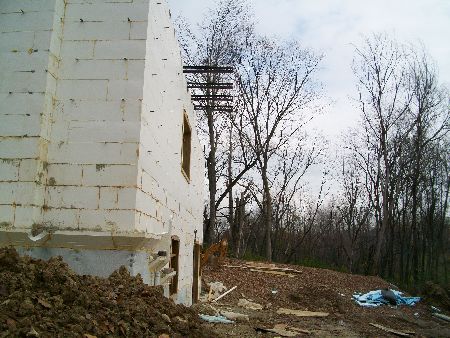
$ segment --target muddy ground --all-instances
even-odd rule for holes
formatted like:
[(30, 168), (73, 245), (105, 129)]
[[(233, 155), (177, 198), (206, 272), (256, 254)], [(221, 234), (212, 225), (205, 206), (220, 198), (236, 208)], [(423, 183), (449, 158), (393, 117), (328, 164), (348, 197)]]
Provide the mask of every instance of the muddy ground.
[[(275, 337), (281, 334), (259, 333), (255, 328), (270, 328), (282, 324), (301, 330), (296, 336), (343, 337), (395, 337), (396, 335), (370, 325), (372, 323), (400, 331), (411, 337), (450, 337), (450, 323), (432, 316), (431, 304), (424, 299), (414, 307), (404, 306), (395, 307), (383, 306), (375, 308), (365, 308), (356, 304), (350, 297), (356, 292), (365, 293), (372, 290), (387, 288), (397, 288), (378, 277), (353, 275), (329, 270), (295, 266), (277, 265), (277, 268), (291, 268), (298, 272), (286, 275), (269, 273), (250, 267), (248, 262), (229, 261), (222, 267), (205, 267), (202, 277), (206, 283), (220, 281), (229, 289), (237, 285), (236, 289), (215, 303), (198, 304), (194, 307), (197, 311), (212, 314), (226, 310), (249, 315), (249, 321), (235, 324), (209, 324), (210, 328), (227, 337)], [(279, 307), (284, 308), (330, 313), (325, 317), (298, 317), (294, 315), (276, 314)], [(263, 310), (250, 310), (237, 305), (242, 298), (261, 304)]]

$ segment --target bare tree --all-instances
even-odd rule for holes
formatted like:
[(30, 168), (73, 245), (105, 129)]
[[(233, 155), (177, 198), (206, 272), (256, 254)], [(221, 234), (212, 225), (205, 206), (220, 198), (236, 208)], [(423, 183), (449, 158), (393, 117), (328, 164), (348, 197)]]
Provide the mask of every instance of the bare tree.
[[(244, 0), (221, 0), (215, 7), (206, 13), (204, 22), (194, 30), (190, 29), (184, 20), (178, 20), (179, 39), (183, 48), (184, 63), (194, 65), (217, 66), (225, 65), (232, 66), (240, 59), (247, 42), (253, 34), (253, 24), (250, 11)], [(208, 148), (206, 156), (209, 197), (209, 218), (205, 221), (204, 240), (206, 244), (212, 243), (213, 233), (215, 228), (217, 209), (222, 199), (227, 196), (228, 190), (223, 197), (221, 195), (218, 202), (216, 199), (220, 169), (226, 169), (227, 159), (230, 163), (232, 145), (219, 149), (227, 135), (226, 131), (230, 128), (229, 116), (213, 109), (214, 101), (204, 101), (206, 108), (200, 118), (201, 130), (208, 141)], [(194, 82), (215, 83), (224, 80), (223, 75), (207, 73), (203, 77), (190, 79)], [(208, 96), (218, 94), (218, 89), (209, 89), (199, 90)], [(237, 182), (231, 179), (227, 182), (231, 186)], [(218, 157), (222, 157), (223, 163), (218, 163)], [(229, 156), (225, 155), (228, 150)]]
[(407, 78), (402, 49), (396, 42), (383, 35), (376, 35), (366, 40), (363, 48), (356, 48), (356, 57), (353, 65), (353, 69), (358, 81), (359, 98), (363, 121), (364, 136), (367, 147), (366, 153), (359, 152), (359, 160), (371, 181), (371, 189), (372, 205), (377, 209), (375, 214), (377, 219), (377, 234), (374, 255), (374, 273), (379, 271), (381, 249), (384, 243), (384, 236), (386, 229), (390, 227), (395, 203), (395, 196), (397, 188), (395, 175), (398, 168), (398, 159), (403, 141), (410, 130), (399, 127), (406, 116), (411, 98), (408, 92), (404, 90)]
[(267, 260), (272, 261), (272, 250), (271, 235), (273, 223), (272, 216), (272, 200), (269, 170), (275, 155), (280, 149), (293, 143), (310, 117), (305, 111), (318, 97), (317, 87), (313, 80), (313, 76), (322, 58), (303, 48), (296, 42), (290, 42), (281, 44), (266, 38), (258, 38), (249, 42), (249, 48), (242, 58), (238, 67), (237, 80), (239, 91), (239, 109), (242, 113), (240, 124), (250, 126), (251, 134), (246, 145), (256, 157), (258, 170), (261, 178), (263, 190), (262, 212), (263, 216), (265, 236), (265, 256)]

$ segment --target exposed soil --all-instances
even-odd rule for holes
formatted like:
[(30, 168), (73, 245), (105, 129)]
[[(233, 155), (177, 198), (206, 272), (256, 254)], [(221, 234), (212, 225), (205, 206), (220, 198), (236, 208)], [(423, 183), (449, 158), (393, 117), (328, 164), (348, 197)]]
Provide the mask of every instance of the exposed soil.
[[(277, 267), (291, 268), (302, 272), (291, 276), (270, 274), (244, 267), (248, 262), (230, 260), (222, 267), (204, 267), (203, 278), (205, 282), (219, 281), (229, 288), (237, 286), (235, 290), (217, 302), (210, 305), (200, 304), (196, 306), (197, 311), (213, 313), (225, 309), (249, 315), (251, 321), (234, 324), (208, 324), (215, 330), (228, 337), (273, 337), (278, 335), (270, 333), (257, 333), (255, 327), (273, 328), (275, 324), (285, 324), (309, 331), (311, 336), (330, 337), (392, 337), (395, 336), (370, 325), (372, 323), (405, 332), (415, 332), (410, 336), (423, 337), (450, 337), (450, 323), (433, 317), (430, 304), (423, 301), (412, 307), (406, 306), (393, 307), (385, 306), (374, 308), (365, 308), (356, 304), (351, 298), (355, 292), (365, 293), (372, 290), (387, 288), (398, 289), (379, 277), (352, 275), (329, 270), (277, 264)], [(275, 313), (280, 307), (289, 309), (328, 312), (329, 316), (321, 318), (298, 317), (291, 315), (279, 314)], [(242, 297), (265, 306), (263, 310), (248, 310), (238, 306), (238, 302)]]
[(48, 262), (19, 256), (15, 250), (3, 248), (0, 252), (0, 337), (109, 337), (219, 337), (200, 322), (197, 315), (192, 309), (176, 304), (163, 296), (161, 288), (145, 286), (140, 277), (132, 277), (124, 266), (107, 278), (100, 278), (89, 276), (80, 276), (71, 271), (61, 258), (52, 258)]
[[(14, 249), (0, 249), (0, 337), (158, 337), (163, 338), (186, 337), (202, 338), (223, 337), (276, 337), (280, 334), (264, 332), (261, 328), (273, 328), (277, 323), (303, 330), (295, 336), (344, 337), (389, 337), (394, 336), (369, 324), (374, 323), (405, 332), (415, 332), (410, 336), (423, 337), (450, 337), (450, 324), (432, 317), (430, 303), (422, 302), (413, 307), (393, 307), (363, 308), (354, 303), (351, 297), (354, 292), (362, 292), (394, 286), (379, 278), (346, 274), (328, 270), (282, 265), (276, 265), (302, 271), (291, 276), (268, 274), (245, 267), (246, 262), (231, 260), (226, 262), (226, 266), (218, 268), (205, 267), (202, 278), (207, 282), (221, 281), (229, 288), (238, 287), (216, 303), (200, 303), (191, 308), (178, 305), (163, 296), (161, 288), (145, 286), (140, 277), (132, 277), (124, 267), (115, 272), (108, 278), (75, 275), (60, 258), (53, 258), (47, 262), (19, 256)], [(197, 313), (214, 314), (224, 310), (249, 315), (249, 321), (240, 321), (234, 324), (211, 324), (200, 321)], [(280, 307), (289, 309), (328, 312), (329, 316), (321, 318), (300, 317), (276, 313)], [(264, 308), (260, 310), (249, 310), (237, 305), (242, 298), (261, 304)]]

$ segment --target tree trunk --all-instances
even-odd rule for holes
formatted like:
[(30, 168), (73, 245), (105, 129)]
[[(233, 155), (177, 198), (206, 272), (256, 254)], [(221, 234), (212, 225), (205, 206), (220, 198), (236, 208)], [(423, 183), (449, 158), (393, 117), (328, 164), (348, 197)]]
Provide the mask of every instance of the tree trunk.
[(263, 207), (265, 235), (265, 256), (268, 262), (272, 262), (272, 245), (271, 241), (272, 221), (272, 204), (270, 191), (268, 179), (267, 174), (267, 163), (264, 163), (262, 170), (262, 176), (264, 193), (263, 202)]
[(215, 138), (214, 123), (213, 116), (213, 112), (211, 108), (206, 111), (207, 115), (209, 134), (210, 149), (209, 154), (207, 159), (209, 191), (209, 223), (207, 227), (206, 231), (204, 235), (204, 241), (206, 245), (211, 245), (213, 241), (214, 232), (216, 219), (216, 209), (215, 205), (216, 189), (216, 159)]

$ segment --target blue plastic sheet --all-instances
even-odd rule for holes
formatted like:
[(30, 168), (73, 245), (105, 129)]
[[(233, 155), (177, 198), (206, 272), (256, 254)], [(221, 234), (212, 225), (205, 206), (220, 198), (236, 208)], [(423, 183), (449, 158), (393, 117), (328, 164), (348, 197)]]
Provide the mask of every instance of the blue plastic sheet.
[[(368, 307), (376, 307), (382, 305), (389, 304), (389, 301), (383, 297), (381, 290), (374, 290), (376, 291), (371, 291), (365, 294), (361, 294), (357, 293), (352, 296), (355, 302), (361, 306)], [(395, 294), (396, 300), (397, 305), (404, 305), (413, 306), (420, 301), (421, 297), (404, 297), (402, 292), (393, 290), (390, 290)]]

